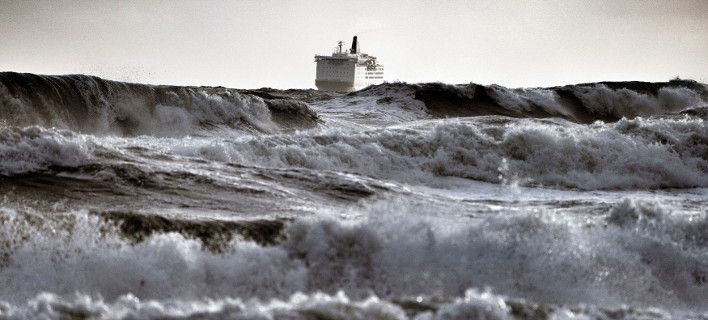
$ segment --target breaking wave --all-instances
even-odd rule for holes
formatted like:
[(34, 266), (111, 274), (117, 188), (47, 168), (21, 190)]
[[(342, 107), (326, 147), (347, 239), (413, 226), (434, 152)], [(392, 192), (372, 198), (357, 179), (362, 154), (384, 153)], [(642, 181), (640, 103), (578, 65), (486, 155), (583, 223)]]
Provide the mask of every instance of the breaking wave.
[(161, 301), (140, 299), (130, 294), (122, 296), (113, 302), (107, 302), (100, 298), (83, 295), (79, 295), (72, 299), (67, 299), (51, 294), (41, 294), (21, 306), (0, 305), (0, 316), (9, 319), (32, 319), (99, 318), (122, 319), (241, 319), (245, 320), (284, 319), (302, 320), (311, 319), (432, 320), (477, 319), (491, 320), (532, 319), (582, 320), (587, 319), (629, 319), (664, 320), (680, 318), (702, 319), (708, 316), (686, 312), (671, 313), (655, 308), (638, 309), (630, 307), (602, 308), (583, 306), (568, 307), (537, 304), (471, 289), (460, 297), (442, 301), (418, 297), (390, 301), (382, 300), (375, 296), (360, 300), (351, 299), (341, 292), (335, 295), (321, 293), (309, 294), (297, 293), (286, 299), (275, 299), (267, 302), (234, 298), (206, 299), (189, 301), (173, 300)]
[(500, 115), (518, 117), (560, 117), (574, 122), (589, 123), (596, 120), (615, 121), (623, 117), (633, 117), (675, 113), (686, 109), (705, 106), (708, 100), (708, 91), (705, 85), (689, 80), (673, 80), (668, 82), (659, 83), (637, 82), (605, 82), (545, 88), (530, 88), (512, 89), (497, 85), (484, 86), (476, 84), (456, 85), (437, 83), (412, 84), (402, 83), (391, 83), (368, 87), (361, 91), (352, 93), (343, 98), (343, 102), (352, 104), (350, 109), (355, 110), (365, 104), (373, 105), (374, 109), (386, 110), (394, 106), (401, 109), (403, 114), (415, 117), (457, 117), (491, 115)]
[(93, 155), (88, 143), (85, 138), (70, 131), (63, 130), (45, 129), (36, 126), (23, 128), (0, 126), (0, 177), (44, 170), (52, 166), (67, 167), (73, 167), (93, 163)]
[[(306, 293), (280, 305), (287, 310), (299, 305), (292, 300), (330, 299), (361, 308), (367, 304), (330, 296), (340, 291), (357, 301), (374, 295), (387, 301), (416, 296), (442, 301), (436, 312), (462, 307), (456, 312), (493, 312), (486, 307), (475, 309), (485, 295), (467, 289), (488, 287), (496, 293), (537, 303), (570, 305), (587, 304), (616, 309), (626, 304), (642, 308), (657, 306), (670, 310), (706, 310), (708, 306), (704, 298), (708, 293), (708, 245), (702, 231), (708, 224), (708, 216), (683, 216), (653, 203), (621, 202), (596, 219), (561, 217), (552, 212), (509, 212), (456, 224), (444, 217), (434, 218), (419, 207), (390, 199), (371, 203), (364, 209), (372, 213), (368, 219), (347, 222), (319, 218), (293, 221), (279, 243), (260, 245), (240, 237), (229, 242), (228, 249), (218, 253), (205, 249), (201, 242), (176, 233), (157, 233), (136, 244), (117, 236), (116, 227), (97, 216), (79, 212), (42, 215), (43, 223), (36, 223), (39, 216), (31, 211), (1, 209), (0, 274), (4, 280), (0, 295), (14, 300), (0, 304), (0, 313), (21, 315), (25, 312), (62, 312), (62, 306), (82, 312), (190, 312), (190, 306), (226, 312), (244, 312), (243, 302), (222, 297), (256, 298), (253, 302), (287, 298), (298, 293)], [(512, 307), (500, 297), (486, 296), (497, 305), (492, 314), (508, 315)], [(174, 297), (195, 303), (142, 303), (140, 299), (170, 300)], [(385, 307), (402, 315), (400, 308), (386, 302)], [(66, 301), (74, 293), (88, 295)], [(220, 309), (233, 302), (240, 307)], [(53, 293), (35, 298), (40, 291)], [(471, 298), (471, 306), (460, 302)], [(205, 296), (223, 300), (203, 300)], [(320, 291), (328, 295), (313, 294)]]
[(519, 117), (560, 117), (574, 122), (589, 123), (596, 120), (615, 121), (625, 117), (646, 116), (675, 113), (694, 108), (705, 108), (708, 95), (705, 85), (689, 80), (676, 80), (660, 83), (634, 82), (605, 82), (558, 87), (511, 89), (496, 85), (451, 85), (439, 83), (410, 84), (402, 83), (390, 83), (374, 86), (343, 96), (307, 90), (239, 90), (220, 87), (187, 87), (137, 84), (105, 80), (97, 77), (82, 75), (51, 76), (4, 72), (0, 74), (0, 123), (13, 126), (39, 125), (46, 127), (58, 127), (84, 133), (128, 135), (184, 136), (223, 127), (251, 132), (275, 133), (285, 129), (312, 128), (320, 122), (317, 115), (307, 104), (344, 105), (353, 110), (381, 111), (398, 108), (398, 116), (405, 120), (429, 118), (492, 115)]
[(284, 97), (265, 99), (253, 94), (241, 93), (237, 90), (218, 87), (185, 87), (136, 84), (111, 81), (92, 76), (80, 75), (51, 76), (2, 72), (0, 76), (0, 123), (13, 126), (39, 125), (46, 127), (57, 127), (85, 133), (129, 135), (181, 136), (198, 133), (203, 130), (224, 127), (254, 132), (274, 132), (284, 129), (314, 126), (317, 120), (316, 114), (310, 110), (306, 103)]
[(494, 183), (513, 182), (522, 185), (589, 190), (626, 189), (687, 188), (708, 186), (708, 129), (704, 120), (685, 116), (676, 119), (652, 118), (623, 119), (614, 123), (577, 124), (557, 119), (540, 120), (488, 117), (460, 120), (443, 120), (352, 132), (334, 129), (309, 131), (288, 134), (250, 135), (233, 138), (103, 138), (54, 129), (3, 127), (0, 134), (0, 177), (42, 171), (51, 167), (68, 168), (100, 163), (106, 168), (123, 166), (110, 164), (123, 155), (138, 162), (141, 148), (156, 150), (143, 156), (150, 158), (184, 156), (273, 170), (278, 168), (324, 170), (353, 173), (378, 179), (386, 179), (409, 183), (434, 183), (436, 177), (458, 177)]
[(334, 130), (262, 137), (245, 137), (233, 140), (210, 141), (206, 144), (195, 140), (190, 144), (179, 142), (170, 148), (172, 153), (249, 165), (271, 167), (300, 167), (313, 169), (346, 171), (374, 177), (407, 182), (425, 183), (435, 176), (452, 176), (492, 182), (515, 180), (524, 185), (539, 185), (553, 187), (587, 189), (642, 189), (703, 187), (708, 186), (708, 129), (704, 120), (686, 117), (678, 119), (645, 118), (625, 119), (610, 124), (599, 122), (589, 125), (576, 124), (561, 120), (542, 120), (484, 117), (472, 119), (439, 121), (355, 132), (345, 132)]

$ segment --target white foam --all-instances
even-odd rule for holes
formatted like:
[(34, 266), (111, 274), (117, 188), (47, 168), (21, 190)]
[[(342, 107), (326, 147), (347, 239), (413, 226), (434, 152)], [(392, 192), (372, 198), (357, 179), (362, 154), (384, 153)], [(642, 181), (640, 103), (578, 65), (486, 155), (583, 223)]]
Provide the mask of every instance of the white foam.
[[(503, 296), (469, 289), (462, 297), (446, 302), (419, 304), (420, 310), (411, 310), (407, 313), (403, 306), (373, 296), (362, 300), (352, 300), (340, 291), (336, 296), (320, 293), (308, 294), (298, 293), (285, 300), (260, 301), (255, 299), (246, 300), (230, 298), (191, 300), (142, 300), (130, 294), (122, 296), (112, 302), (100, 298), (82, 295), (67, 299), (48, 293), (40, 294), (23, 305), (12, 305), (0, 303), (0, 317), (10, 320), (31, 319), (62, 319), (79, 317), (119, 319), (152, 319), (156, 318), (203, 319), (239, 319), (248, 320), (277, 319), (316, 319), (405, 320), (443, 320), (466, 319), (503, 320), (542, 316), (552, 320), (623, 319), (699, 319), (708, 315), (688, 312), (669, 312), (656, 308), (639, 309), (628, 307), (605, 309), (584, 305), (572, 307), (540, 306), (522, 301), (514, 301), (518, 309), (513, 311)], [(432, 306), (433, 310), (425, 311)]]
[[(5, 85), (0, 84), (0, 105), (4, 106), (0, 113), (0, 117), (7, 125), (57, 127), (84, 133), (134, 136), (138, 135), (173, 136), (183, 136), (196, 134), (222, 127), (249, 132), (253, 131), (274, 132), (278, 130), (278, 126), (272, 121), (269, 108), (261, 98), (222, 88), (174, 87), (170, 88), (114, 82), (86, 76), (39, 76), (45, 78), (37, 84), (40, 89), (33, 96), (12, 95)], [(54, 92), (55, 94), (44, 96), (42, 92)], [(76, 105), (76, 99), (84, 100)]]
[(699, 104), (703, 101), (699, 93), (687, 88), (679, 87), (666, 87), (660, 88), (656, 96), (637, 92), (627, 89), (619, 89), (615, 90), (611, 89), (605, 85), (600, 84), (592, 86), (575, 86), (574, 91), (586, 107), (593, 112), (604, 115), (611, 115), (619, 117), (623, 117), (660, 114), (679, 111)]
[(89, 144), (83, 136), (77, 135), (69, 131), (31, 127), (24, 128), (10, 127), (0, 127), (0, 175), (12, 175), (43, 170), (51, 166), (71, 167), (91, 163), (93, 158)]
[[(522, 88), (514, 89), (496, 85), (484, 87), (474, 85), (422, 84), (391, 83), (368, 88), (353, 95), (342, 96), (319, 104), (318, 113), (335, 118), (346, 118), (351, 121), (366, 124), (388, 124), (431, 118), (428, 109), (423, 101), (415, 99), (416, 91), (427, 85), (441, 90), (442, 97), (453, 99), (464, 97), (470, 105), (461, 104), (454, 107), (471, 108), (479, 107), (472, 104), (477, 88), (482, 88), (501, 108), (487, 112), (502, 114), (511, 112), (520, 115), (536, 115), (546, 113), (550, 115), (573, 119), (577, 111), (585, 111), (598, 116), (627, 117), (644, 116), (671, 113), (698, 106), (705, 103), (700, 92), (684, 87), (677, 86), (673, 87), (665, 86), (658, 89), (656, 94), (644, 93), (625, 88), (613, 89), (604, 84), (567, 86), (563, 88)], [(560, 89), (571, 91), (580, 101), (582, 106), (576, 106), (561, 98), (558, 93)]]
[(439, 311), (418, 313), (409, 318), (401, 307), (390, 302), (380, 300), (374, 296), (358, 301), (349, 299), (342, 291), (336, 295), (317, 293), (309, 295), (300, 293), (295, 294), (286, 300), (272, 300), (267, 302), (226, 298), (215, 300), (208, 299), (191, 301), (174, 300), (164, 301), (147, 300), (143, 301), (132, 295), (124, 295), (112, 302), (106, 302), (102, 299), (84, 295), (80, 295), (72, 299), (65, 299), (52, 294), (41, 294), (21, 306), (5, 306), (5, 310), (0, 309), (0, 316), (10, 319), (45, 318), (56, 319), (71, 315), (75, 316), (80, 315), (101, 318), (122, 319), (147, 318), (190, 318), (194, 317), (210, 319), (270, 319), (274, 318), (301, 319), (321, 318), (328, 319), (379, 319), (383, 320), (408, 319), (426, 320), (445, 319), (511, 319), (510, 309), (502, 298), (489, 293), (479, 293), (470, 289), (464, 296), (449, 303), (441, 303)]
[[(78, 292), (113, 300), (129, 292), (141, 299), (173, 299), (192, 300), (204, 297), (231, 297), (268, 299), (285, 298), (297, 292), (323, 291), (332, 294), (340, 290), (357, 300), (373, 294), (385, 299), (421, 295), (449, 297), (461, 296), (468, 288), (492, 288), (495, 292), (536, 302), (571, 304), (585, 303), (607, 306), (631, 305), (700, 310), (708, 306), (703, 298), (708, 292), (708, 285), (699, 281), (708, 275), (708, 244), (690, 238), (701, 234), (700, 229), (690, 228), (700, 218), (704, 227), (708, 217), (676, 216), (662, 229), (614, 223), (612, 218), (589, 219), (583, 216), (558, 215), (554, 212), (510, 211), (466, 221), (456, 216), (448, 217), (420, 211), (425, 207), (385, 199), (355, 210), (361, 218), (350, 221), (336, 221), (319, 218), (297, 221), (289, 227), (287, 240), (279, 245), (265, 247), (237, 240), (227, 252), (220, 254), (205, 251), (198, 242), (171, 233), (157, 235), (138, 245), (130, 245), (95, 217), (81, 212), (45, 214), (6, 209), (0, 210), (2, 245), (8, 253), (0, 268), (4, 284), (0, 289), (0, 297), (14, 304), (23, 302), (43, 291), (65, 296)], [(630, 212), (654, 206), (631, 203), (618, 205), (616, 211)], [(611, 218), (622, 213), (607, 213)], [(32, 223), (41, 217), (42, 224)]]
[(149, 103), (145, 102), (143, 97), (127, 95), (119, 100), (114, 101), (110, 108), (106, 107), (100, 109), (106, 119), (103, 125), (95, 124), (99, 127), (91, 130), (92, 132), (103, 133), (114, 133), (136, 135), (151, 135), (165, 137), (173, 136), (178, 137), (195, 134), (221, 126), (230, 127), (247, 131), (256, 129), (266, 132), (276, 132), (278, 127), (271, 121), (270, 112), (262, 99), (225, 91), (220, 95), (208, 93), (201, 89), (187, 90), (189, 101), (182, 101), (175, 93), (174, 104), (159, 104), (152, 108)]
[[(674, 187), (708, 187), (708, 146), (701, 142), (708, 138), (708, 128), (702, 119), (689, 118), (677, 119), (626, 119), (607, 124), (600, 122), (589, 125), (576, 124), (561, 120), (514, 119), (494, 117), (482, 117), (471, 119), (436, 120), (377, 129), (351, 131), (339, 129), (315, 130), (285, 135), (253, 136), (225, 139), (160, 140), (160, 148), (168, 153), (257, 166), (303, 168), (343, 171), (409, 183), (427, 184), (437, 176), (450, 176), (468, 178), (496, 183), (511, 179), (522, 185), (534, 185), (591, 190), (600, 189), (644, 189)], [(500, 169), (506, 160), (503, 176), (499, 177)], [(135, 140), (137, 146), (145, 141)]]

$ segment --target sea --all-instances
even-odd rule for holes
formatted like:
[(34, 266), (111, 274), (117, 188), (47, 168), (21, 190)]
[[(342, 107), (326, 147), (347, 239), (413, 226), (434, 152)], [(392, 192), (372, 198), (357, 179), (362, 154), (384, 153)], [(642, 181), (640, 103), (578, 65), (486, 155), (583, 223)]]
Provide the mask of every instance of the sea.
[(42, 75), (0, 72), (0, 319), (596, 319), (708, 319), (708, 85), (680, 78), (665, 82), (599, 82), (543, 88), (508, 88), (498, 85), (391, 82), (347, 94), (298, 89), (234, 89), (219, 87), (153, 85), (112, 81), (88, 75)]

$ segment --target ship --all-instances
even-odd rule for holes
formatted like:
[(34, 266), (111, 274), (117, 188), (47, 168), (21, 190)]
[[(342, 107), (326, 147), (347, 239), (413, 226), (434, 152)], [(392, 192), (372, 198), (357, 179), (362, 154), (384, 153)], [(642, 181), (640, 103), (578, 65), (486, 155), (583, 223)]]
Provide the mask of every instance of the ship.
[(339, 40), (337, 48), (330, 56), (320, 55), (315, 55), (315, 62), (317, 63), (315, 84), (318, 90), (328, 91), (345, 92), (357, 91), (371, 85), (379, 84), (384, 82), (384, 66), (377, 63), (376, 57), (360, 52), (357, 36), (354, 35), (350, 50), (343, 49), (344, 42)]

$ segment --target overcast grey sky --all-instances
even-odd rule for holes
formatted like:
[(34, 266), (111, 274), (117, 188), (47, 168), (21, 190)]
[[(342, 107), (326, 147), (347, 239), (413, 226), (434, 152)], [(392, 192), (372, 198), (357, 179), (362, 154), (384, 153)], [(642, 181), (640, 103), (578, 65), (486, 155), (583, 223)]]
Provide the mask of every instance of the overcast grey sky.
[(0, 70), (49, 74), (86, 73), (111, 79), (162, 84), (199, 85), (218, 85), (241, 88), (263, 87), (290, 88), (314, 87), (314, 54), (329, 54), (339, 39), (350, 42), (353, 34), (359, 35), (362, 51), (377, 56), (386, 69), (386, 80), (414, 82), (441, 81), (451, 83), (495, 83), (508, 86), (541, 86), (605, 80), (634, 80), (663, 81), (677, 76), (708, 82), (708, 1), (498, 1), (366, 1), (286, 1), (20, 1), (0, 0)]

